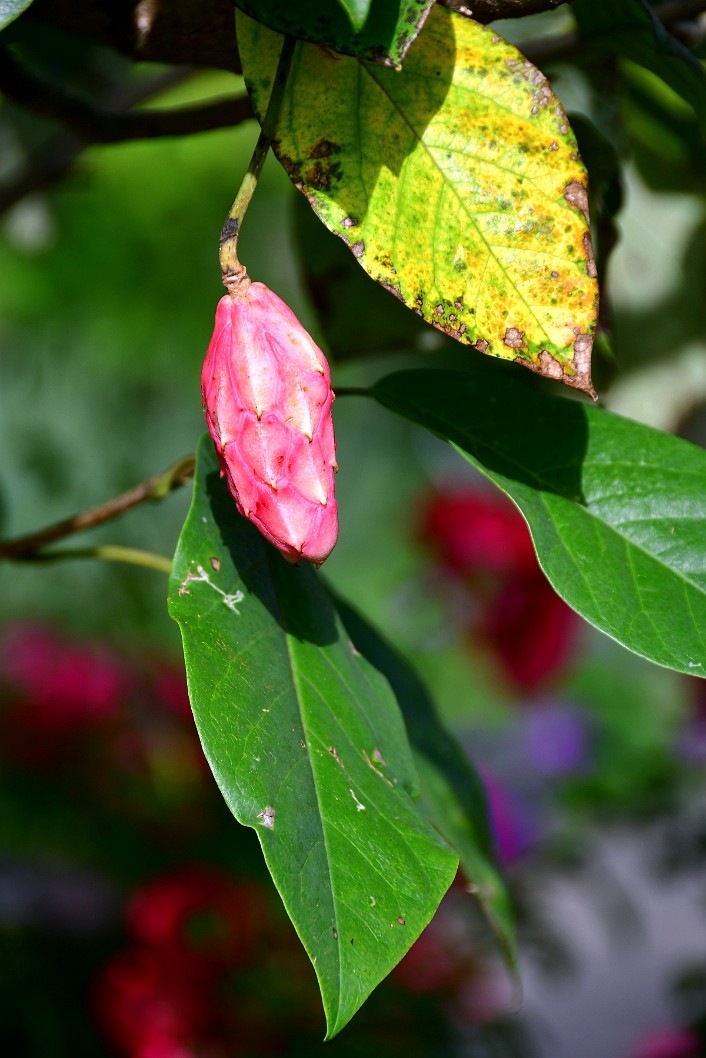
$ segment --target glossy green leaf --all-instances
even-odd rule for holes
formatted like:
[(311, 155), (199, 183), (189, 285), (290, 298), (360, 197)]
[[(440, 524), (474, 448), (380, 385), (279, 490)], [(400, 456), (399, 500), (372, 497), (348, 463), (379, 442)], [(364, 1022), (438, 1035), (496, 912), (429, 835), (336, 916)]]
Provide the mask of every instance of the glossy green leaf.
[(434, 0), (398, 0), (383, 2), (368, 0), (297, 0), (296, 4), (288, 0), (236, 0), (237, 7), (252, 18), (278, 32), (330, 48), (336, 52), (397, 68), (401, 66), (408, 48), (419, 32)]
[(33, 0), (0, 0), (0, 31), (8, 25), (27, 9), (31, 4)]
[[(329, 53), (306, 43), (297, 46), (273, 147), (282, 164), (327, 227), (341, 237), (369, 275), (429, 323), (485, 353), (511, 360), (590, 392), (590, 359), (597, 303), (597, 287), (587, 219), (586, 178), (566, 116), (543, 74), (489, 29), (438, 6), (433, 9), (401, 72)], [(243, 69), (257, 115), (262, 119), (281, 46), (280, 36), (239, 14), (238, 37)]]
[(507, 890), (497, 866), (489, 824), (487, 802), (482, 784), (466, 753), (441, 723), (427, 688), (413, 668), (361, 615), (338, 598), (337, 607), (347, 631), (358, 649), (387, 679), (395, 694), (404, 718), (421, 780), (420, 804), (427, 812), (436, 829), (459, 851), (461, 867), (468, 882), (468, 890), (478, 902), (496, 934), (511, 968), (515, 968), (516, 958), (514, 924)]
[(387, 682), (354, 649), (323, 583), (309, 565), (293, 567), (238, 513), (222, 479), (211, 441), (206, 437), (200, 446), (193, 503), (179, 541), (170, 588), (170, 611), (182, 630), (190, 698), (205, 753), (227, 803), (240, 823), (256, 829), (270, 873), (315, 968), (321, 989), (329, 1037), (341, 1029), (426, 926), (454, 876), (458, 858), (431, 827), (413, 801), (418, 781), (398, 706)]
[(647, 3), (642, 0), (601, 0), (600, 4), (592, 0), (575, 0), (571, 7), (577, 21), (581, 37), (590, 47), (594, 57), (602, 52), (628, 59), (653, 72), (694, 108), (702, 130), (706, 129), (706, 71), (701, 63), (673, 36), (668, 32)]
[(635, 652), (659, 664), (693, 675), (706, 676), (706, 452), (692, 444), (594, 407), (541, 393), (511, 377), (501, 387), (482, 361), (472, 373), (412, 371), (389, 375), (374, 386), (374, 396), (384, 405), (449, 440), (513, 500), (527, 520), (541, 566), (556, 591), (588, 621)]

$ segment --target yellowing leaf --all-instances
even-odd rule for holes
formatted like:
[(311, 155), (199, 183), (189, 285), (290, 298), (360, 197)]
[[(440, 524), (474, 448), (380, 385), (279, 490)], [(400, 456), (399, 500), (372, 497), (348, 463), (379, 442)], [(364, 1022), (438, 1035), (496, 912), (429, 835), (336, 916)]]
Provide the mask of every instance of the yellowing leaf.
[[(480, 351), (517, 362), (590, 393), (590, 358), (597, 307), (597, 289), (586, 210), (586, 175), (565, 115), (542, 73), (491, 30), (436, 5), (399, 72), (302, 43), (297, 45), (274, 147), (280, 161), (327, 227), (342, 238), (368, 274), (431, 324)], [(238, 13), (238, 42), (244, 71), (258, 116), (265, 112), (282, 37)]]

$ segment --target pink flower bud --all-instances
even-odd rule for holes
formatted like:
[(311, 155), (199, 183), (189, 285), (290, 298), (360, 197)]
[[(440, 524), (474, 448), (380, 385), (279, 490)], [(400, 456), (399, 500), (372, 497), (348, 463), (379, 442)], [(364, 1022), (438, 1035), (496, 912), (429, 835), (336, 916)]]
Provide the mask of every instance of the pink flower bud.
[(335, 446), (331, 409), (333, 397), (326, 358), (285, 303), (262, 283), (250, 283), (245, 275), (218, 304), (214, 331), (202, 369), (202, 390), (208, 426), (236, 506), (290, 562), (297, 563), (302, 557), (319, 566), (332, 551), (337, 537), (337, 507), (334, 494)]

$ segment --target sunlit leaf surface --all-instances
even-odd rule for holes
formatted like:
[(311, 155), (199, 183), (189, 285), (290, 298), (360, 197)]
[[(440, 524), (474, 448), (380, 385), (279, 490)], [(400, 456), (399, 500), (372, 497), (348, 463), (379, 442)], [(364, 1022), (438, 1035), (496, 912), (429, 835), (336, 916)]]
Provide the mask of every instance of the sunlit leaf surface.
[[(542, 73), (490, 29), (435, 6), (399, 73), (301, 43), (296, 50), (274, 148), (283, 166), (328, 228), (342, 238), (369, 275), (432, 325), (482, 352), (518, 362), (590, 393), (590, 361), (597, 305), (597, 286), (587, 218), (586, 177), (567, 118)], [(244, 72), (259, 117), (265, 112), (282, 37), (240, 15), (237, 30)]]

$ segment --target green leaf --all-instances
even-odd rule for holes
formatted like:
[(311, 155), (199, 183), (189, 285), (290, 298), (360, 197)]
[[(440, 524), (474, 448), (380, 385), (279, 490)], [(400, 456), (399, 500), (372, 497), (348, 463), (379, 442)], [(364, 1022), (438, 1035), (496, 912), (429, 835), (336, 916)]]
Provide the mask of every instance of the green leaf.
[[(597, 288), (587, 219), (585, 175), (566, 116), (542, 74), (491, 30), (436, 5), (400, 73), (300, 43), (296, 49), (273, 147), (283, 166), (327, 227), (341, 237), (369, 275), (424, 319), (456, 339), (489, 354), (511, 360), (590, 392), (590, 359), (597, 303)], [(237, 23), (240, 54), (256, 113), (263, 119), (282, 38), (239, 14)]]
[(237, 7), (254, 19), (275, 31), (330, 48), (339, 53), (360, 57), (366, 60), (399, 69), (410, 45), (418, 35), (434, 0), (399, 0), (383, 2), (368, 0), (297, 0), (296, 4), (288, 0), (236, 0)]
[(314, 966), (321, 988), (329, 1037), (340, 1031), (379, 981), (392, 969), (425, 927), (454, 876), (458, 858), (429, 825), (412, 800), (418, 781), (396, 700), (384, 678), (357, 653), (343, 629), (329, 594), (310, 566), (293, 567), (238, 513), (221, 477), (211, 441), (206, 437), (200, 446), (193, 503), (179, 541), (170, 588), (170, 612), (181, 627), (192, 708), (207, 759), (229, 807), (241, 823), (256, 829), (270, 873)]
[(31, 5), (32, 0), (0, 0), (0, 31), (13, 21)]
[(394, 691), (405, 721), (421, 780), (420, 804), (427, 812), (436, 829), (459, 851), (461, 867), (468, 881), (469, 892), (475, 897), (496, 934), (511, 968), (516, 966), (515, 931), (508, 893), (497, 866), (488, 820), (488, 808), (483, 786), (467, 755), (441, 723), (426, 687), (411, 665), (354, 609), (337, 596), (336, 604), (343, 623), (357, 648), (385, 677)]
[(644, 0), (601, 0), (600, 4), (592, 0), (574, 0), (572, 7), (582, 39), (594, 49), (628, 59), (653, 72), (694, 108), (702, 130), (706, 129), (706, 71), (701, 63), (675, 38), (668, 32)]
[(582, 403), (560, 399), (535, 391), (517, 379), (506, 378), (501, 386), (482, 361), (473, 373), (408, 371), (386, 377), (372, 388), (377, 401), (449, 440), (513, 500), (528, 522), (540, 564), (556, 591), (585, 619), (636, 653), (666, 667), (694, 675), (706, 676), (706, 452), (687, 442)]

